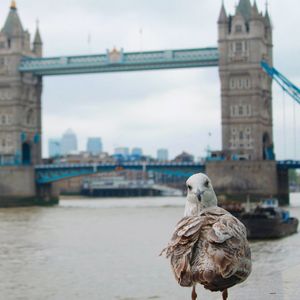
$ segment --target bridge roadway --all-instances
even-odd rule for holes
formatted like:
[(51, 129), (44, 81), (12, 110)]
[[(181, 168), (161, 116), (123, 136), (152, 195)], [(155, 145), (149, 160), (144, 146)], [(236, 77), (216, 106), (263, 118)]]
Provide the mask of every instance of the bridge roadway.
[[(53, 182), (78, 176), (90, 175), (96, 173), (127, 170), (134, 170), (158, 172), (166, 175), (187, 178), (193, 174), (196, 173), (205, 171), (205, 164), (201, 163), (179, 163), (175, 162), (161, 163), (157, 162), (153, 163), (129, 162), (125, 162), (123, 163), (102, 163), (80, 164), (53, 164), (39, 165), (35, 166), (36, 180), (37, 184), (44, 184)], [(293, 169), (300, 169), (300, 161), (290, 160), (277, 161), (277, 168), (282, 170)]]
[(39, 58), (23, 57), (19, 66), (19, 71), (23, 73), (28, 72), (38, 76), (63, 75), (71, 74), (92, 73), (132, 71), (166, 69), (179, 68), (190, 68), (201, 67), (218, 66), (219, 58), (218, 48), (214, 47), (202, 48), (170, 50), (138, 52), (125, 52), (114, 49), (105, 54), (74, 56), (48, 57)]
[(69, 178), (78, 176), (89, 175), (97, 173), (127, 170), (133, 170), (158, 172), (167, 175), (186, 178), (190, 176), (195, 173), (204, 171), (204, 164), (200, 163), (175, 163), (177, 162), (161, 163), (157, 162), (153, 163), (129, 162), (122, 163), (101, 163), (79, 164), (61, 164), (39, 165), (35, 166), (36, 178), (36, 183), (41, 184), (49, 183)]

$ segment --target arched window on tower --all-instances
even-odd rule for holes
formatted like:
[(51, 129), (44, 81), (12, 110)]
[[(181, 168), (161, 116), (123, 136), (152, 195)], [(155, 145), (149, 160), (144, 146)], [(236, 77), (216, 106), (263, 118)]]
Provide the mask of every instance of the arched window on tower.
[(243, 106), (241, 105), (239, 105), (239, 115), (242, 116), (243, 114)]
[(243, 50), (242, 42), (236, 42), (235, 45), (235, 51), (237, 54), (241, 54)]
[(239, 24), (235, 26), (235, 33), (241, 33), (242, 31), (242, 25)]

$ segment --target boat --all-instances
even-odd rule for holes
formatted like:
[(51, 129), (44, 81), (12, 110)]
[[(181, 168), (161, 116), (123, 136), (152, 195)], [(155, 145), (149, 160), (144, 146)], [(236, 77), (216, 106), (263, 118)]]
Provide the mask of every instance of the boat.
[(241, 213), (237, 218), (246, 226), (248, 238), (251, 239), (271, 239), (284, 237), (293, 234), (297, 232), (298, 224), (299, 223), (298, 219), (290, 216), (288, 211), (278, 206), (278, 200), (273, 198), (264, 200), (261, 204), (256, 206), (254, 210), (247, 212)]
[(85, 178), (82, 183), (81, 194), (86, 196), (99, 197), (130, 197), (153, 196), (182, 196), (182, 191), (177, 189), (161, 185), (155, 183), (153, 179), (141, 179), (129, 180), (122, 176), (111, 176), (105, 177), (101, 176), (99, 177), (95, 177)]

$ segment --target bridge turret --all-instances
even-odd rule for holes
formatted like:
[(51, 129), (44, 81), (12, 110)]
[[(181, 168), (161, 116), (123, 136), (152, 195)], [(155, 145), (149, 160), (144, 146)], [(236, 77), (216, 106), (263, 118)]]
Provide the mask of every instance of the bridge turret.
[(39, 29), (38, 23), (37, 21), (37, 26), (33, 43), (33, 51), (38, 57), (42, 57), (43, 51), (43, 45)]
[[(226, 48), (226, 41), (225, 43), (228, 33), (229, 35), (229, 19), (226, 12), (224, 5), (224, 3), (222, 3), (222, 5), (219, 16), (218, 21), (218, 31), (219, 39), (218, 44), (219, 42), (219, 52), (226, 53), (227, 49)], [(223, 59), (224, 57), (225, 56), (221, 56), (220, 59)]]
[(240, 0), (238, 5), (236, 9), (236, 15), (238, 14), (242, 15), (246, 22), (248, 22), (251, 17), (251, 12), (252, 10), (250, 0)]
[[(223, 150), (227, 157), (233, 159), (268, 160), (274, 159), (273, 146), (272, 117), (272, 107), (271, 80), (263, 74), (260, 65), (262, 59), (272, 59), (272, 46), (269, 37), (270, 26), (267, 26), (267, 18), (261, 14), (258, 9), (255, 1), (252, 7), (250, 0), (240, 0), (234, 15), (228, 17), (228, 29), (227, 33), (221, 30), (221, 26), (225, 23), (222, 17), (219, 23), (219, 71), (221, 82), (222, 112), (222, 140)], [(226, 8), (221, 8), (222, 16)]]
[(7, 17), (4, 25), (1, 31), (1, 35), (5, 37), (5, 47), (11, 50), (11, 52), (17, 52), (21, 51), (25, 53), (30, 52), (30, 36), (28, 31), (24, 30), (20, 19), (18, 13), (15, 1), (12, 1), (9, 13)]
[(228, 31), (228, 19), (224, 4), (223, 2), (222, 4), (219, 16), (218, 23), (218, 24), (223, 25), (227, 25), (226, 28), (227, 29), (226, 32)]
[(268, 61), (271, 66), (273, 63), (273, 57), (272, 50), (273, 46), (272, 29), (272, 25), (270, 17), (268, 12), (268, 8), (266, 8), (265, 17), (264, 15), (265, 27), (265, 37), (267, 41), (267, 43), (268, 51), (267, 49), (268, 55)]
[[(41, 95), (42, 85), (41, 78), (30, 74), (23, 75), (19, 71), (20, 60), (25, 56), (36, 57), (37, 53), (31, 51), (30, 39), (30, 35), (28, 31), (24, 30), (17, 11), (16, 2), (12, 1), (8, 15), (4, 25), (0, 33), (0, 164), (35, 164), (41, 162)], [(36, 42), (38, 42), (38, 35)]]

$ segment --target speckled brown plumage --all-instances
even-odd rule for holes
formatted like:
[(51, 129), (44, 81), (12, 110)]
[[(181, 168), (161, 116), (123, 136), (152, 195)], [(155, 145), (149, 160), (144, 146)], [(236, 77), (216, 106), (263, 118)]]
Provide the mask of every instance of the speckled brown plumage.
[(249, 275), (251, 271), (251, 255), (249, 246), (246, 237), (246, 230), (243, 224), (228, 212), (220, 207), (211, 207), (203, 209), (197, 216), (188, 216), (183, 218), (178, 222), (169, 245), (161, 252), (170, 257), (171, 265), (176, 279), (180, 285), (188, 287), (193, 286), (198, 283), (202, 284), (205, 288), (214, 291), (223, 291), (230, 287), (245, 280)]

